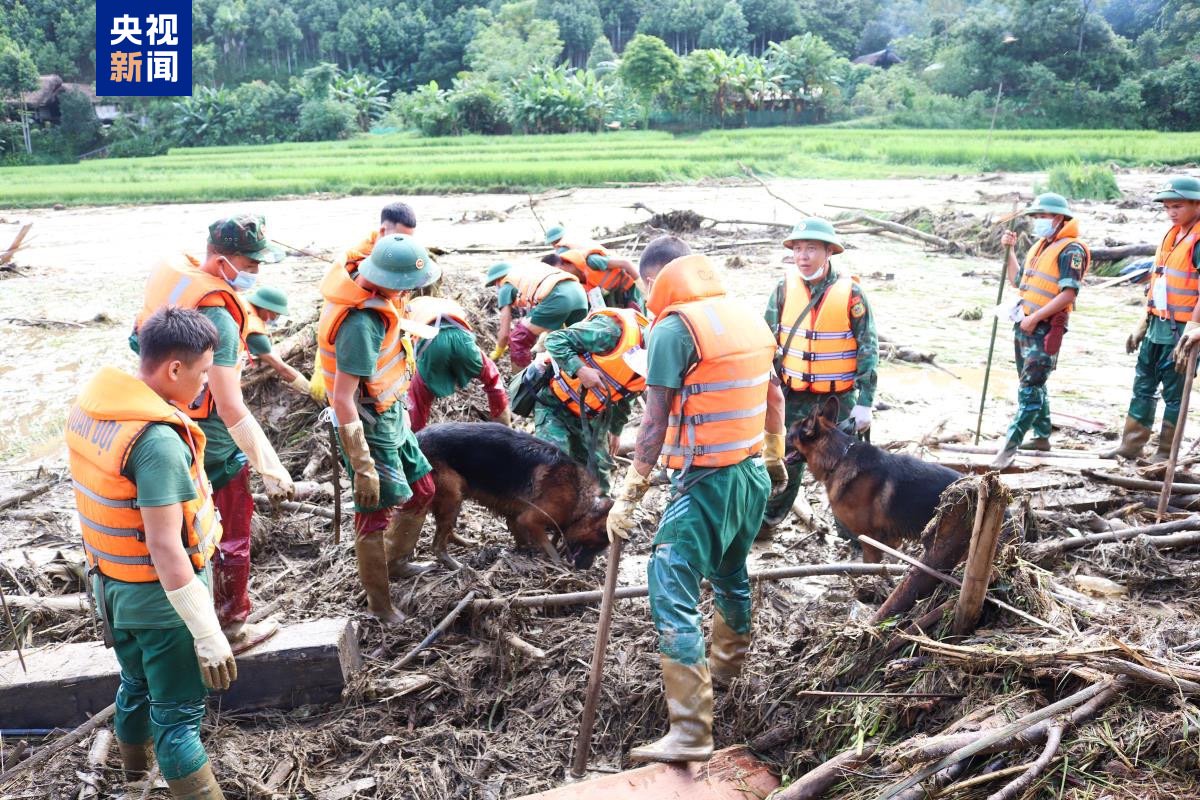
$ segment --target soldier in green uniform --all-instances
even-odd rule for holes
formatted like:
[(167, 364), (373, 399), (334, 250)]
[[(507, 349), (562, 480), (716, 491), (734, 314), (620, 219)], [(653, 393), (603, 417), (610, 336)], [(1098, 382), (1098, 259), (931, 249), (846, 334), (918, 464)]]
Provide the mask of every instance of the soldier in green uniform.
[(269, 332), (279, 317), (288, 315), (288, 302), (286, 294), (281, 290), (273, 287), (259, 286), (245, 299), (254, 315), (250, 323), (250, 330), (246, 337), (246, 347), (252, 361), (261, 362), (271, 367), (281, 379), (293, 390), (302, 395), (310, 394), (310, 383), (303, 374), (283, 361), (273, 350)]
[[(764, 316), (782, 350), (775, 369), (784, 387), (786, 429), (805, 417), (831, 393), (839, 399), (839, 421), (851, 420), (855, 433), (864, 434), (870, 429), (877, 380), (878, 342), (873, 315), (860, 283), (834, 269), (830, 257), (844, 252), (832, 225), (822, 218), (809, 218), (798, 223), (782, 245), (793, 253), (794, 268), (778, 284), (768, 302)], [(788, 464), (788, 487), (768, 503), (759, 538), (768, 538), (787, 517), (800, 489), (804, 464)]]
[[(1090, 262), (1090, 251), (1078, 237), (1078, 226), (1064, 196), (1044, 192), (1023, 213), (1033, 218), (1033, 232), (1037, 238), (1027, 255), (1025, 266), (1019, 266), (1014, 248), (1018, 235), (1012, 230), (1003, 233), (1002, 242), (1008, 251), (1007, 266), (1008, 281), (1020, 290), (1021, 320), (1014, 324), (1015, 359), (1019, 375), (1018, 411), (1008, 430), (1005, 440), (991, 466), (998, 470), (1010, 465), (1020, 447), (1040, 451), (1050, 451), (1051, 420), (1046, 382), (1054, 369), (1069, 315)], [(1022, 442), (1031, 428), (1035, 438), (1027, 446)]]

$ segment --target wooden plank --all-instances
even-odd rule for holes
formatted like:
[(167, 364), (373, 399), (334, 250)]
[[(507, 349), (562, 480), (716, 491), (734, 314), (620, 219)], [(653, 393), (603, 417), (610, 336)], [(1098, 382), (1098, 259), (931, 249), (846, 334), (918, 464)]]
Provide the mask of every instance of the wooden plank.
[(1015, 491), (1036, 492), (1052, 489), (1059, 490), (1074, 488), (1084, 485), (1084, 480), (1081, 475), (1052, 471), (1033, 471), (1035, 472), (1003, 474), (1000, 477), (1002, 483), (1011, 490)]
[(21, 246), (22, 242), (32, 227), (32, 223), (26, 223), (19, 231), (7, 250), (0, 252), (0, 265), (6, 264)]
[(716, 751), (710, 761), (703, 763), (655, 764), (559, 787), (555, 789), (524, 796), (516, 800), (608, 800), (612, 798), (627, 798), (631, 800), (754, 800), (765, 797), (779, 786), (779, 780), (764, 763), (758, 760), (743, 745)]
[[(361, 666), (356, 629), (350, 619), (317, 619), (283, 628), (275, 637), (237, 658), (239, 677), (227, 693), (215, 694), (209, 702), (225, 711), (247, 711), (268, 708), (290, 709), (303, 705), (338, 701), (349, 677)], [(114, 653), (98, 642), (46, 646), (25, 653), (29, 674), (22, 673), (15, 651), (0, 651), (0, 718), (8, 728), (70, 728), (111, 703), (119, 681), (119, 668)]]

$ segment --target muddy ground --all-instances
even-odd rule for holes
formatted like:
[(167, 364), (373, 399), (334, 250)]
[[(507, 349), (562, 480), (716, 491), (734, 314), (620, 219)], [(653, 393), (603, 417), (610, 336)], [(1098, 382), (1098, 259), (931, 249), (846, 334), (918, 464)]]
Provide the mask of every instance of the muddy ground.
[[(307, 796), (368, 774), (378, 780), (378, 796), (499, 798), (550, 787), (560, 782), (577, 716), (595, 622), (595, 609), (505, 616), (498, 630), (514, 630), (547, 653), (536, 665), (504, 645), (503, 634), (477, 620), (458, 628), (409, 675), (390, 675), (387, 666), (416, 642), (470, 588), (489, 595), (595, 588), (603, 576), (603, 559), (588, 573), (570, 574), (512, 552), (497, 520), (476, 513), (463, 524), (484, 546), (459, 555), (471, 569), (459, 575), (441, 574), (395, 592), (413, 623), (398, 636), (383, 636), (370, 621), (362, 627), (369, 668), (342, 705), (281, 715), (221, 716), (209, 731), (209, 743), (234, 797), (266, 796), (264, 781), (281, 796)], [(102, 364), (134, 365), (125, 341), (149, 265), (164, 252), (202, 249), (207, 222), (236, 208), (264, 213), (273, 237), (295, 249), (327, 256), (363, 238), (389, 197), (297, 198), (249, 203), (0, 212), (0, 244), (24, 222), (35, 223), (16, 276), (0, 279), (0, 399), (7, 411), (0, 426), (0, 496), (41, 469), (61, 470), (65, 459), (59, 436), (66, 409), (82, 381)], [(873, 441), (914, 441), (940, 428), (948, 432), (973, 430), (987, 351), (999, 259), (944, 255), (909, 240), (854, 234), (836, 265), (861, 277), (883, 338), (932, 354), (943, 369), (888, 360), (881, 363)], [(405, 196), (419, 214), (418, 237), (444, 249), (540, 243), (542, 222), (601, 235), (647, 219), (638, 202), (658, 212), (688, 208), (715, 219), (789, 222), (799, 215), (754, 183), (725, 181), (699, 184), (582, 190), (538, 202), (536, 217), (519, 195)], [(735, 696), (718, 698), (718, 742), (746, 741), (779, 728), (772, 692), (795, 687), (778, 676), (806, 658), (803, 638), (824, 624), (860, 618), (883, 596), (872, 582), (818, 577), (759, 588), (753, 677)], [(1050, 387), (1053, 410), (1102, 422), (1114, 433), (1127, 401), (1134, 357), (1124, 355), (1124, 339), (1141, 312), (1142, 288), (1125, 286), (1093, 291), (1094, 278), (1083, 292)], [(264, 521), (256, 538), (254, 598), (286, 622), (321, 615), (362, 615), (349, 544), (332, 548), (326, 520), (301, 515)], [(1007, 174), (938, 180), (775, 181), (773, 190), (809, 212), (833, 216), (852, 206), (897, 215), (917, 207), (997, 217), (1010, 211), (1013, 191), (1029, 195), (1039, 175)], [(651, 624), (644, 601), (620, 604), (612, 648), (617, 657), (601, 709), (595, 759), (605, 771), (622, 767), (621, 752), (656, 730), (661, 716)], [(0, 579), (23, 593), (78, 591), (77, 578), (37, 570), (24, 553), (72, 547), (65, 486), (39, 500), (45, 522), (0, 518)], [(1162, 175), (1134, 171), (1117, 177), (1129, 203), (1078, 203), (1085, 236), (1096, 244), (1155, 240), (1165, 220), (1148, 199)], [(716, 250), (733, 293), (760, 307), (783, 272), (785, 251), (771, 244)], [(777, 540), (755, 547), (754, 567), (853, 559), (846, 544), (791, 524)], [(298, 256), (264, 270), (260, 280), (290, 292), (297, 330), (315, 315), (317, 282), (327, 266), (319, 258)], [(1016, 385), (1009, 337), (1001, 326), (983, 436), (999, 437), (1014, 408)], [(49, 615), (30, 618), (23, 633), (26, 646), (94, 637), (86, 619)], [(456, 291), (476, 300), (491, 254), (451, 252), (439, 259)], [(291, 435), (278, 445), (297, 476), (314, 447), (282, 411), (275, 428)], [(799, 737), (789, 746), (767, 745), (782, 766), (811, 765), (830, 753)], [(13, 797), (64, 797), (73, 790), (82, 750), (59, 763), (52, 787)], [(652, 527), (647, 524), (622, 571), (624, 583), (640, 582)], [(718, 228), (724, 241), (781, 238), (769, 229), (744, 224)], [(1097, 797), (1095, 781), (1071, 778), (1065, 766), (1058, 796)], [(931, 731), (954, 716), (944, 709), (917, 726)], [(1101, 435), (1082, 442), (1076, 432), (1062, 433), (1072, 445), (1099, 447)], [(1162, 796), (1176, 796), (1189, 783), (1167, 783)], [(1122, 748), (1150, 740), (1134, 730)]]

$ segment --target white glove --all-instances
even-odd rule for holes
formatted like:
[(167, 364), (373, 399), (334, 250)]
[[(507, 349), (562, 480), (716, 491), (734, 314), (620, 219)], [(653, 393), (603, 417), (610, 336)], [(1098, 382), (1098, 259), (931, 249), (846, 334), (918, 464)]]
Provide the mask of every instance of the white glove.
[(311, 388), (310, 383), (306, 377), (302, 374), (297, 374), (295, 378), (287, 384), (291, 389), (302, 395), (311, 395)]
[(641, 475), (634, 466), (630, 465), (621, 484), (614, 495), (615, 501), (608, 514), (606, 525), (609, 541), (613, 542), (616, 537), (627, 541), (634, 524), (633, 514), (649, 487), (649, 477)]
[(252, 414), (247, 414), (244, 418), (228, 429), (231, 436), (237, 445), (246, 455), (251, 465), (262, 477), (267, 494), (273, 505), (293, 498), (295, 492), (292, 478), (282, 464), (270, 442)]
[(849, 416), (854, 420), (856, 432), (861, 432), (867, 430), (872, 425), (872, 406), (856, 405), (852, 409)]
[(237, 668), (231, 648), (221, 629), (215, 610), (212, 596), (206, 586), (194, 575), (191, 580), (181, 588), (164, 592), (167, 598), (194, 638), (194, 648), (204, 684), (210, 689), (226, 690), (237, 677)]

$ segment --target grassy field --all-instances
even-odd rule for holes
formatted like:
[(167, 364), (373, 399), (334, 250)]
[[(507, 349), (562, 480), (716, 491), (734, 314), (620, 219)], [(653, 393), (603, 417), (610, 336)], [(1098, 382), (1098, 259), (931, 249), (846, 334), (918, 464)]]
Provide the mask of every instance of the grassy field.
[(1077, 130), (996, 132), (989, 143), (986, 130), (895, 130), (801, 127), (708, 132), (687, 136), (645, 131), (557, 136), (426, 138), (405, 134), (370, 136), (342, 142), (215, 148), (183, 148), (155, 158), (96, 160), (70, 165), (0, 169), (0, 207), (177, 202), (264, 198), (326, 191), (340, 194), (465, 191), (514, 191), (627, 182), (657, 182), (737, 175), (740, 162), (764, 174), (785, 177), (869, 178), (933, 175), (976, 170), (1033, 171), (1064, 163), (1116, 162), (1127, 166), (1183, 163), (1200, 158), (1200, 133)]

